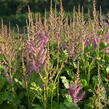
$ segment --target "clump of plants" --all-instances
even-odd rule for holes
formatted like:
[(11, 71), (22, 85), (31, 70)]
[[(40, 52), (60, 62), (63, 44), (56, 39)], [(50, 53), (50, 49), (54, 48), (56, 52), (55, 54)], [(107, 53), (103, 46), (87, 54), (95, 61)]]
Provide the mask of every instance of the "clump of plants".
[(73, 17), (69, 19), (65, 14), (61, 2), (60, 8), (60, 12), (57, 12), (57, 8), (53, 9), (51, 4), (50, 12), (50, 16), (46, 16), (46, 10), (44, 19), (42, 19), (40, 15), (37, 15), (35, 20), (33, 20), (32, 13), (29, 11), (26, 28), (26, 34), (20, 34), (13, 31), (2, 23), (0, 31), (0, 108), (3, 109), (108, 109), (109, 105), (109, 54), (109, 24), (98, 19), (102, 16), (97, 14), (94, 0), (93, 8), (94, 6), (93, 15), (93, 19), (90, 18), (90, 14), (87, 22), (84, 17), (84, 13), (79, 11), (73, 11)]

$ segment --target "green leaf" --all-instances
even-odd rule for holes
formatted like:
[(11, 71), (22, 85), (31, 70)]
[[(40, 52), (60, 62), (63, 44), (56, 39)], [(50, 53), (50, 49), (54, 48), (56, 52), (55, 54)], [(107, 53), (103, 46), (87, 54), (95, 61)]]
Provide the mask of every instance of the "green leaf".
[(83, 87), (87, 87), (88, 85), (87, 81), (85, 79), (81, 79), (81, 85), (82, 83)]
[(67, 50), (64, 50), (63, 52), (65, 56), (68, 56), (68, 54)]
[(0, 92), (3, 87), (6, 81), (4, 77), (0, 75)]
[(16, 78), (14, 79), (16, 83), (21, 84), (19, 85), (23, 86), (23, 83)]
[(94, 94), (94, 91), (92, 89), (88, 89), (88, 91)]
[(43, 107), (39, 106), (41, 105), (36, 104), (32, 104), (33, 109), (43, 109)]
[(53, 102), (53, 104), (52, 109), (69, 109), (62, 103)]
[(100, 48), (99, 46), (100, 50), (101, 50), (105, 49), (108, 45), (106, 44), (108, 43), (103, 42), (105, 43), (100, 43)]
[(67, 109), (69, 108), (65, 107), (65, 105), (61, 103), (59, 107), (59, 109)]
[(3, 65), (0, 65), (0, 74), (3, 69), (4, 68)]
[(4, 55), (2, 54), (0, 54), (0, 61), (3, 61), (4, 57)]
[[(79, 107), (72, 102), (70, 102), (66, 100), (64, 102), (65, 106), (69, 109), (81, 109)], [(60, 107), (60, 109), (61, 109), (61, 108)]]
[(109, 75), (109, 65), (106, 69), (106, 70)]

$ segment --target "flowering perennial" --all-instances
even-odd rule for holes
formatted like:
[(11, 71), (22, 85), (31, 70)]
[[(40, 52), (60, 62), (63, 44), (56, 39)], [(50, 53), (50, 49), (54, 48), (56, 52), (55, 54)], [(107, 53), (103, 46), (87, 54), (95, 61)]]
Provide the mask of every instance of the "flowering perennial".
[(85, 95), (85, 92), (80, 93), (82, 92), (81, 91), (83, 87), (81, 85), (77, 84), (74, 83), (74, 85), (73, 83), (69, 89), (69, 93), (73, 100), (75, 104), (79, 102), (81, 100), (82, 100)]
[(27, 43), (26, 54), (27, 52), (27, 64), (29, 69), (28, 69), (30, 73), (33, 71), (37, 72), (41, 72), (39, 71), (44, 67), (46, 59), (47, 51), (47, 50), (46, 46), (47, 48), (48, 38), (45, 34), (46, 33), (41, 33), (39, 34), (36, 36), (35, 36), (34, 40), (28, 40)]

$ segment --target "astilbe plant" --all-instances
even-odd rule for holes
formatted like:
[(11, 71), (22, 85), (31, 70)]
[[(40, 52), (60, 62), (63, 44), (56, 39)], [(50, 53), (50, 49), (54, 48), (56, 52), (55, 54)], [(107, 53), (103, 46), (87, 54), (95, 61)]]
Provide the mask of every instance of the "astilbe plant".
[(95, 90), (96, 94), (95, 97), (96, 95), (95, 100), (95, 105), (96, 109), (102, 109), (106, 106), (107, 102), (106, 104), (107, 100), (105, 87), (101, 84), (102, 85), (99, 84), (97, 89)]
[(94, 97), (95, 97), (94, 103), (95, 109), (101, 109), (105, 108), (107, 104), (107, 99), (108, 101), (107, 97), (107, 93), (105, 88), (103, 84), (102, 85), (102, 81), (100, 71), (100, 65), (98, 65), (98, 82), (96, 90), (95, 88), (95, 93)]
[(95, 49), (95, 50), (100, 47), (100, 45), (99, 47), (100, 43), (106, 43), (107, 45), (107, 47), (105, 49), (105, 53), (109, 53), (109, 46), (108, 48), (109, 44), (109, 31), (108, 31), (103, 35), (101, 36), (103, 37), (93, 35), (93, 33), (90, 38), (88, 38), (90, 39), (85, 42), (85, 47), (88, 48), (91, 44)]
[(99, 36), (95, 36), (92, 32), (89, 39), (89, 41), (88, 39), (85, 43), (85, 47), (88, 47), (89, 45), (93, 45), (95, 49), (96, 48), (99, 46), (100, 38)]
[(76, 54), (74, 51), (74, 47), (72, 43), (67, 45), (65, 42), (63, 45), (62, 43), (60, 47), (62, 51), (66, 51), (68, 53), (69, 57), (71, 57), (73, 61), (75, 61), (80, 53)]
[(69, 93), (73, 100), (76, 105), (80, 100), (82, 100), (85, 95), (85, 92), (81, 93), (80, 91), (81, 91), (83, 87), (79, 84), (73, 83), (70, 87), (69, 89)]
[(107, 27), (109, 27), (109, 23), (108, 23), (105, 21), (101, 21), (100, 24), (102, 28)]
[(34, 40), (27, 40), (26, 50), (27, 58), (27, 65), (29, 69), (28, 69), (30, 74), (34, 71), (39, 73), (42, 68), (43, 70), (46, 60), (47, 54), (47, 50), (48, 38), (45, 33), (39, 33), (39, 34), (35, 36)]
[[(47, 51), (48, 37), (43, 33), (41, 33), (36, 36), (35, 36), (34, 40), (28, 40), (29, 42), (29, 44), (27, 43), (26, 53), (28, 53), (27, 57), (28, 61), (27, 59), (27, 64), (29, 68), (30, 72), (31, 75), (32, 71), (38, 72), (38, 73), (40, 76), (40, 78), (43, 83), (38, 83), (40, 88), (41, 88), (42, 91), (43, 89), (43, 93), (41, 99), (40, 97), (40, 102), (43, 103), (44, 107), (44, 109), (48, 109), (48, 104), (51, 104), (51, 109), (52, 109), (53, 101), (53, 97), (57, 95), (57, 101), (59, 98), (60, 97), (56, 94), (60, 93), (57, 91), (59, 90), (58, 87), (59, 78), (61, 71), (64, 66), (64, 65), (67, 60), (67, 57), (64, 52), (63, 54), (57, 49), (59, 48), (52, 48), (54, 49), (48, 48), (49, 50), (49, 52)], [(43, 75), (41, 75), (41, 70), (44, 68), (44, 72), (43, 70), (42, 72), (46, 73)], [(51, 46), (49, 44), (49, 47), (53, 47), (54, 41), (53, 43), (52, 41)], [(53, 61), (56, 62), (54, 65)], [(59, 59), (61, 59), (61, 63), (60, 61)], [(37, 93), (39, 93), (38, 90)], [(55, 56), (54, 54), (55, 51)], [(34, 62), (34, 67), (33, 65)]]
[(13, 71), (16, 66), (17, 62), (16, 58), (17, 54), (17, 52), (19, 48), (17, 44), (18, 44), (16, 40), (9, 35), (10, 33), (11, 35), (11, 31), (9, 34), (6, 30), (4, 34), (1, 32), (0, 35), (0, 52), (2, 55), (2, 60), (4, 68), (4, 72), (7, 73), (9, 73), (10, 76), (9, 76), (12, 80), (14, 75)]
[(71, 85), (69, 89), (69, 94), (71, 97), (75, 105), (77, 105), (78, 102), (83, 99), (85, 95), (85, 90), (83, 93), (82, 91), (83, 87), (80, 83), (79, 70), (79, 62), (78, 64), (78, 69), (76, 70), (78, 70), (76, 75), (76, 79)]
[[(29, 21), (27, 27), (28, 36), (28, 40), (24, 37), (23, 43), (19, 40), (22, 44), (20, 52), (22, 54), (22, 64), (20, 59), (20, 55), (16, 58), (17, 53), (15, 52), (20, 50), (14, 47), (18, 45), (15, 40), (9, 37), (8, 31), (4, 27), (0, 34), (0, 55), (4, 54), (3, 61), (0, 61), (0, 65), (4, 65), (5, 76), (8, 81), (14, 85), (15, 80), (15, 91), (17, 95), (18, 93), (17, 99), (19, 99), (19, 95), (21, 95), (21, 101), (14, 99), (14, 105), (16, 100), (18, 105), (24, 104), (24, 108), (39, 108), (38, 106), (40, 101), (44, 105), (44, 109), (52, 109), (56, 108), (57, 109), (61, 107), (54, 107), (55, 103), (58, 104), (64, 104), (61, 92), (61, 87), (60, 78), (61, 74), (66, 76), (62, 79), (68, 78), (68, 84), (70, 80), (69, 75), (73, 80), (75, 77), (75, 69), (77, 69), (76, 62), (79, 61), (81, 65), (80, 64), (81, 77), (81, 81), (80, 83), (79, 70), (79, 63), (78, 66), (77, 77), (74, 81), (70, 86), (64, 82), (68, 90), (68, 93), (71, 99), (71, 106), (73, 106), (72, 101), (78, 107), (80, 102), (85, 96), (86, 91), (88, 92), (91, 89), (95, 94), (88, 95), (84, 101), (90, 101), (90, 97), (93, 98), (93, 103), (94, 109), (101, 109), (106, 106), (106, 102), (107, 98), (106, 95), (108, 91), (105, 89), (105, 85), (108, 88), (108, 74), (104, 75), (105, 66), (107, 67), (108, 59), (107, 57), (106, 64), (104, 66), (105, 57), (103, 54), (103, 62), (101, 58), (99, 60), (101, 66), (103, 63), (102, 70), (104, 78), (103, 83), (107, 83), (105, 84), (98, 83), (97, 87), (95, 83), (100, 81), (101, 79), (97, 81), (92, 79), (96, 77), (96, 65), (98, 61), (96, 61), (96, 57), (92, 57), (92, 54), (96, 55), (96, 53), (99, 58), (103, 53), (96, 51), (99, 50), (99, 46), (104, 40), (108, 46), (109, 42), (109, 31), (103, 34), (98, 34), (99, 30), (101, 29), (103, 30), (108, 28), (108, 24), (104, 22), (101, 25), (101, 27), (97, 24), (99, 24), (96, 13), (95, 6), (94, 4), (94, 20), (90, 19), (89, 21), (85, 21), (83, 13), (74, 11), (73, 18), (68, 18), (65, 14), (61, 5), (61, 11), (58, 15), (56, 8), (53, 12), (52, 5), (48, 18), (46, 18), (46, 12), (44, 20), (39, 15), (36, 19), (35, 24), (32, 18), (32, 13), (29, 13)], [(22, 79), (16, 76), (25, 69), (28, 74), (24, 73), (24, 79), (26, 87), (19, 87), (23, 89), (26, 88), (27, 92), (17, 91), (17, 88), (23, 84), (18, 80)], [(18, 69), (17, 75), (14, 75), (14, 68), (18, 67), (23, 69)], [(21, 62), (16, 67), (14, 64), (16, 60)], [(84, 50), (85, 46), (87, 48), (92, 45), (91, 49)], [(109, 53), (109, 46), (105, 50), (106, 53)], [(81, 107), (82, 105), (84, 109), (85, 104), (81, 102)], [(69, 58), (73, 58), (73, 64)], [(62, 109), (63, 108), (68, 108), (63, 105)], [(1, 86), (3, 81), (0, 81)], [(10, 103), (7, 99), (7, 104)], [(47, 36), (46, 34), (43, 30), (47, 32)], [(66, 94), (62, 91), (64, 96)], [(47, 45), (49, 40), (49, 46)], [(90, 51), (94, 49), (94, 52)], [(16, 85), (17, 82), (20, 85)], [(87, 89), (84, 91), (84, 87)], [(24, 100), (28, 97), (28, 100)], [(17, 108), (23, 108), (22, 106)], [(29, 77), (30, 78), (26, 78), (26, 76)], [(33, 75), (34, 77), (36, 79), (33, 79)], [(9, 98), (11, 98), (9, 93)], [(37, 98), (39, 101), (37, 103)], [(4, 104), (6, 100), (2, 103)], [(1, 43), (2, 39), (3, 43)], [(22, 67), (23, 65), (24, 63), (24, 67)], [(26, 101), (28, 101), (27, 103), (26, 105)], [(35, 105), (35, 107), (31, 106)], [(29, 75), (34, 74), (31, 76)], [(73, 66), (74, 63), (74, 67), (71, 66)], [(12, 72), (12, 76), (11, 73), (9, 73)], [(70, 74), (71, 71), (71, 76)], [(6, 95), (7, 97), (7, 92)]]

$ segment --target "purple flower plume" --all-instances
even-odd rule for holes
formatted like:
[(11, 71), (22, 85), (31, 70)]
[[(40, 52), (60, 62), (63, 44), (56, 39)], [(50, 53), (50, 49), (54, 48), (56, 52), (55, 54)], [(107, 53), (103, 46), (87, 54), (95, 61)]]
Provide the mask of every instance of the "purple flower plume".
[(27, 43), (27, 47), (28, 53), (30, 53), (35, 52), (34, 43), (32, 40), (28, 40)]
[(36, 41), (38, 38), (38, 41), (42, 43), (43, 47), (47, 47), (46, 46), (48, 42), (48, 38), (44, 33), (40, 33), (37, 37), (36, 35)]
[(103, 27), (109, 27), (109, 25), (106, 21), (102, 21), (101, 23), (100, 21), (100, 25)]
[[(97, 48), (99, 43), (104, 42), (99, 38), (101, 37), (95, 36), (94, 37), (93, 33), (89, 40), (85, 41), (85, 46), (86, 48), (90, 45), (92, 44), (94, 47), (95, 48)], [(103, 36), (103, 38), (107, 45), (108, 44), (109, 46), (109, 31), (107, 31)], [(108, 53), (109, 53), (109, 47), (106, 47), (105, 52)]]
[(77, 84), (73, 83), (75, 84), (71, 84), (73, 85), (69, 88), (69, 93), (72, 98), (73, 99), (75, 104), (79, 102), (81, 100), (82, 100), (85, 95), (85, 92), (80, 93), (82, 92), (81, 91), (83, 87), (81, 85)]
[(47, 48), (46, 49), (48, 42), (48, 37), (44, 34), (46, 33), (42, 33), (38, 34), (37, 36), (35, 36), (34, 40), (28, 40), (27, 43), (26, 51), (27, 55), (27, 63), (28, 69), (30, 73), (34, 71), (37, 72), (38, 72), (42, 69), (43, 69), (44, 66), (46, 62)]
[[(105, 41), (109, 46), (109, 30), (104, 36)], [(108, 46), (105, 50), (106, 53), (109, 53), (109, 48)]]
[(93, 33), (90, 38), (90, 39), (85, 42), (85, 45), (86, 49), (89, 45), (93, 45), (95, 49), (96, 48), (97, 48), (100, 41), (100, 38), (98, 36), (94, 36)]

